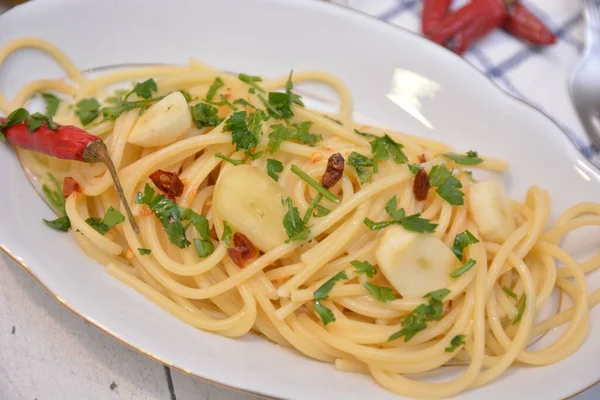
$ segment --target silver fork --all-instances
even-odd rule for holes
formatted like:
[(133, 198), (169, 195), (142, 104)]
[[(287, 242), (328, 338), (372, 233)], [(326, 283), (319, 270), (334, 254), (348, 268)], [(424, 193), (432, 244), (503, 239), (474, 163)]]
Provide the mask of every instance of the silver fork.
[(584, 6), (584, 14), (587, 24), (585, 49), (581, 60), (573, 73), (570, 84), (570, 94), (578, 115), (589, 137), (598, 148), (600, 148), (600, 0), (583, 0)]

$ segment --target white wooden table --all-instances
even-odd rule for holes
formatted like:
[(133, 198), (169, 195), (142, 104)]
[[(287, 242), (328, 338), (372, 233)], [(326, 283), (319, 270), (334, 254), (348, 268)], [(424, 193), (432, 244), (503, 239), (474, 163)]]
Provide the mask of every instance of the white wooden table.
[[(53, 298), (17, 264), (2, 253), (0, 257), (0, 400), (77, 400), (116, 399), (205, 400), (211, 399), (228, 400), (249, 400), (258, 398), (211, 384), (170, 369), (114, 340), (69, 311)], [(600, 400), (600, 385), (574, 398), (574, 400)]]

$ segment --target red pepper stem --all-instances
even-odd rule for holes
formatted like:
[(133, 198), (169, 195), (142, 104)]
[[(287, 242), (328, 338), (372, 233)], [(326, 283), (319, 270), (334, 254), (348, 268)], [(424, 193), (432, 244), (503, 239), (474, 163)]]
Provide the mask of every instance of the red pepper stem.
[(96, 140), (89, 143), (89, 144), (84, 150), (82, 156), (84, 162), (90, 163), (101, 162), (105, 164), (110, 174), (115, 185), (116, 190), (124, 206), (128, 218), (133, 229), (136, 234), (141, 233), (128, 203), (122, 187), (115, 167), (111, 159), (107, 148), (105, 144), (102, 140)]

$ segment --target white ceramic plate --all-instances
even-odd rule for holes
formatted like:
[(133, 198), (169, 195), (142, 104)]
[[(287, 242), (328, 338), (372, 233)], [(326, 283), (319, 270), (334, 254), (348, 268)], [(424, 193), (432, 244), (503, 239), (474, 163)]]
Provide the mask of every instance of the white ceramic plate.
[[(600, 176), (575, 149), (560, 129), (541, 113), (507, 95), (465, 61), (418, 36), (344, 8), (310, 0), (223, 0), (219, 1), (179, 0), (131, 0), (127, 1), (49, 0), (18, 6), (0, 17), (0, 43), (24, 35), (37, 35), (58, 44), (82, 69), (124, 63), (185, 63), (191, 55), (223, 69), (274, 76), (287, 73), (290, 68), (323, 70), (337, 74), (349, 85), (355, 97), (356, 110), (386, 126), (452, 143), (461, 151), (473, 149), (509, 160), (513, 169), (504, 177), (512, 195), (522, 199), (528, 185), (535, 183), (550, 191), (557, 211), (577, 202), (600, 200)], [(335, 371), (331, 365), (316, 362), (251, 335), (235, 340), (199, 331), (179, 321), (108, 275), (79, 249), (70, 236), (46, 228), (40, 220), (52, 214), (27, 181), (13, 152), (3, 144), (0, 148), (0, 246), (26, 268), (52, 295), (79, 315), (121, 341), (161, 361), (195, 375), (233, 387), (277, 397), (300, 399), (336, 398), (353, 399), (371, 398), (384, 399), (398, 398), (364, 376)], [(461, 399), (566, 398), (600, 379), (597, 360), (600, 355), (600, 309), (592, 310), (592, 329), (583, 348), (565, 361), (548, 367), (514, 369), (488, 386), (461, 395)], [(0, 74), (1, 91), (12, 96), (23, 83), (35, 78), (64, 76), (58, 67), (35, 51), (24, 51), (10, 58)], [(569, 251), (599, 246), (591, 234), (566, 242)], [(600, 276), (591, 276), (591, 282), (600, 283)]]

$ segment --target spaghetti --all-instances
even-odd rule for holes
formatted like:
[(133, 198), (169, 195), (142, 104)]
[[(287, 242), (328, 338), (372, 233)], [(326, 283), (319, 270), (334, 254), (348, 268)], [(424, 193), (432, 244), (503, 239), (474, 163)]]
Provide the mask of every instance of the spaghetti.
[[(68, 80), (38, 80), (25, 85), (11, 102), (0, 94), (0, 108), (8, 114), (40, 93), (53, 92), (62, 99), (53, 119), (59, 124), (78, 126), (104, 139), (141, 232), (138, 236), (118, 212), (125, 212), (105, 166), (59, 160), (17, 148), (21, 161), (43, 181), (48, 176), (75, 181), (79, 190), (70, 190), (63, 206), (74, 238), (87, 254), (106, 266), (106, 271), (178, 318), (194, 327), (234, 338), (254, 331), (280, 345), (291, 347), (313, 359), (334, 364), (338, 370), (369, 374), (386, 389), (409, 397), (442, 398), (489, 383), (514, 364), (543, 365), (558, 362), (576, 351), (585, 341), (590, 323), (588, 309), (600, 301), (600, 290), (589, 295), (585, 276), (599, 265), (600, 253), (580, 263), (559, 246), (562, 237), (577, 228), (600, 224), (600, 204), (584, 203), (570, 208), (548, 229), (550, 198), (545, 190), (532, 185), (522, 203), (509, 200), (499, 182), (475, 182), (467, 169), (507, 170), (507, 163), (472, 152), (457, 155), (449, 146), (431, 140), (354, 123), (349, 90), (335, 77), (321, 72), (302, 72), (272, 80), (241, 74), (237, 76), (213, 69), (193, 60), (186, 66), (161, 66), (124, 69), (88, 79), (56, 46), (37, 38), (20, 38), (0, 47), (0, 62), (19, 48), (34, 47), (54, 57), (67, 73)], [(319, 81), (337, 90), (341, 100), (339, 114), (326, 115), (304, 107), (301, 98), (293, 90), (293, 82)], [(431, 371), (458, 361), (467, 365), (456, 380), (435, 383), (415, 380), (407, 375)], [(573, 305), (538, 323), (535, 319), (557, 289), (572, 297)], [(553, 343), (541, 350), (529, 351), (528, 342), (565, 323), (567, 327)], [(138, 81), (133, 90), (116, 90), (114, 85)]]

